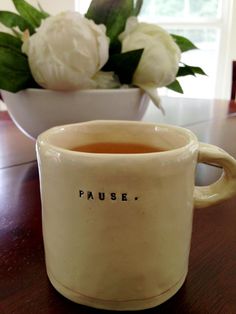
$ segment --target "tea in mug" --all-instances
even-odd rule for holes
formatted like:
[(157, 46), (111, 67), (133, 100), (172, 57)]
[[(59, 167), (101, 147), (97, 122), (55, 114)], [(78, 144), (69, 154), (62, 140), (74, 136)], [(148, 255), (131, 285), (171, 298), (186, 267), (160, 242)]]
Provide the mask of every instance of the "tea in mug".
[(148, 153), (161, 152), (166, 150), (159, 147), (147, 145), (136, 143), (117, 143), (102, 142), (98, 143), (92, 143), (75, 147), (70, 150), (81, 152), (111, 154), (133, 154)]

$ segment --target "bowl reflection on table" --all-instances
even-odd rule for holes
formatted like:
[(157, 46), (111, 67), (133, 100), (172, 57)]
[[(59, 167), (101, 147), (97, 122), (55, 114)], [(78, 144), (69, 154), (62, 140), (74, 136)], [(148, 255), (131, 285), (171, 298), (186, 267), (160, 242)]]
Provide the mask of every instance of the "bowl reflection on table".
[(2, 97), (13, 120), (20, 130), (30, 137), (34, 139), (42, 132), (54, 126), (99, 119), (120, 120), (139, 120), (143, 117), (148, 105), (148, 96), (138, 88), (125, 88), (123, 89), (102, 89), (86, 90), (69, 92), (40, 89), (29, 89), (23, 90), (17, 93), (13, 93), (5, 91), (1, 91)]

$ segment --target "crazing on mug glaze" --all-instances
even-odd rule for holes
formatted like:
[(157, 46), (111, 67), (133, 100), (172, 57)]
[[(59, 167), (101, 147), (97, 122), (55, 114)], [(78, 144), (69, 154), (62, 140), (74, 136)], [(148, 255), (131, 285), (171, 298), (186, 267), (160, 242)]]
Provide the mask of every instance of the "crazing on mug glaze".
[[(40, 183), (42, 206), (43, 232), (47, 273), (52, 284), (62, 295), (78, 303), (98, 308), (114, 310), (138, 310), (153, 307), (162, 303), (175, 294), (183, 284), (187, 274), (192, 228), (193, 207), (205, 207), (235, 195), (236, 185), (236, 161), (224, 151), (212, 145), (199, 143), (195, 135), (186, 129), (173, 126), (140, 122), (118, 121), (93, 121), (52, 128), (39, 136), (37, 142), (37, 154), (40, 176)], [(106, 154), (75, 152), (70, 148), (94, 142), (137, 143), (155, 145), (167, 151), (152, 153), (130, 154)], [(214, 184), (204, 187), (194, 187), (196, 162), (211, 162), (223, 166), (224, 170), (222, 177)]]

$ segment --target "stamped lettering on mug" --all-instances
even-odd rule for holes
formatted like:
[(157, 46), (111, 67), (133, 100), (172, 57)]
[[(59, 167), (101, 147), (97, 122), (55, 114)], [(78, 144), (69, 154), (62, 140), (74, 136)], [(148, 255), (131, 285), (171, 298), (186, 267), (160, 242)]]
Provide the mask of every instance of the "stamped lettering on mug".
[(80, 198), (88, 200), (97, 200), (101, 201), (108, 200), (117, 201), (126, 202), (134, 200), (137, 201), (139, 198), (137, 196), (131, 197), (126, 193), (108, 192), (95, 192), (86, 190), (82, 190), (80, 189), (78, 194)]

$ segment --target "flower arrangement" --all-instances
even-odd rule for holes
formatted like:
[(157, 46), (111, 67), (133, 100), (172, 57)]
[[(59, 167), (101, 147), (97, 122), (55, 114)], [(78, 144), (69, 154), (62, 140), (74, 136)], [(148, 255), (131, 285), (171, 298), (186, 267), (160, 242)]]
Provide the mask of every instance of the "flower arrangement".
[(92, 0), (89, 9), (84, 16), (77, 12), (63, 12), (52, 17), (40, 7), (35, 8), (24, 0), (12, 0), (18, 14), (7, 11), (0, 11), (0, 22), (5, 26), (4, 31), (0, 32), (0, 89), (15, 92), (28, 88), (40, 88), (56, 90), (71, 90), (105, 88), (127, 88), (131, 86), (138, 86), (147, 93), (156, 105), (161, 108), (156, 88), (165, 86), (178, 92), (183, 93), (181, 86), (176, 78), (180, 76), (200, 74), (205, 74), (201, 68), (181, 63), (181, 53), (198, 48), (186, 38), (176, 35), (170, 34), (158, 25), (139, 22), (137, 18), (142, 6), (143, 0)]

